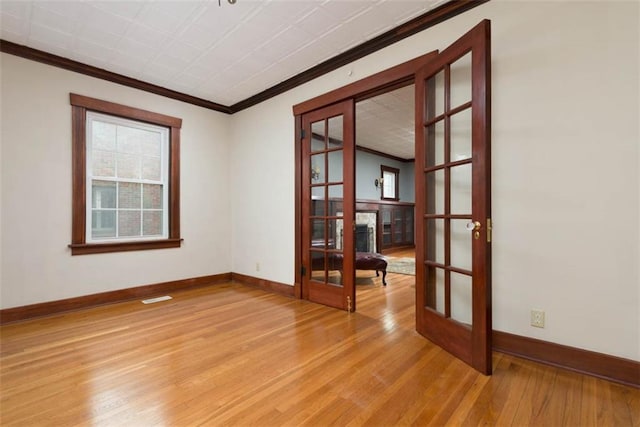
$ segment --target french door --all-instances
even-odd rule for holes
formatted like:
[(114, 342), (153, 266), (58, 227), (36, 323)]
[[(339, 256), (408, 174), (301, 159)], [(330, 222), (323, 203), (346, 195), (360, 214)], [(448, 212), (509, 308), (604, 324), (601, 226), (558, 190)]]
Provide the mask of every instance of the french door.
[(483, 21), (459, 39), (416, 73), (416, 260), (416, 327), (418, 332), (483, 373), (491, 374), (491, 236), (490, 185), (490, 21)]
[(354, 148), (354, 103), (352, 99), (307, 113), (302, 116), (302, 284), (302, 297), (308, 300), (348, 311), (355, 311), (354, 227), (355, 219), (354, 171), (355, 167)]

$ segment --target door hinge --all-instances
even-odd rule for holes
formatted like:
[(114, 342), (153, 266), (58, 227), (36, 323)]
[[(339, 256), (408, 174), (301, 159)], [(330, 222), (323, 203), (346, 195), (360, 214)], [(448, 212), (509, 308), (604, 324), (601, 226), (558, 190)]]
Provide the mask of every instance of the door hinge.
[(305, 131), (303, 128), (301, 131), (300, 138), (303, 139), (304, 139), (306, 134), (305, 135)]
[(487, 218), (487, 242), (491, 242), (492, 238), (492, 222), (491, 218)]
[(351, 297), (349, 296), (347, 296), (347, 309), (348, 313), (350, 313), (352, 312), (352, 308)]
[(306, 274), (306, 268), (305, 266), (301, 266), (301, 271), (300, 269), (301, 275), (301, 276), (305, 276)]

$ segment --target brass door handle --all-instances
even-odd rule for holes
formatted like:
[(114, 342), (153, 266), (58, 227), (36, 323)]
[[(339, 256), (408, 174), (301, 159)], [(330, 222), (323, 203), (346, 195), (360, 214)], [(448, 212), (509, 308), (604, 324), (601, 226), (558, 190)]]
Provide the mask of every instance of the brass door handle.
[(470, 231), (478, 231), (481, 227), (482, 226), (480, 222), (479, 221), (475, 221), (471, 222), (471, 221), (466, 224), (466, 229)]

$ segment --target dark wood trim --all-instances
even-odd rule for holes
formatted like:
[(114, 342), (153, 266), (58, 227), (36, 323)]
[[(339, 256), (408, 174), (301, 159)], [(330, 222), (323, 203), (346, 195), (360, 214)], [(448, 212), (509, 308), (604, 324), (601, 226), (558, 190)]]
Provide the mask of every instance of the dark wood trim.
[(399, 157), (389, 154), (376, 150), (366, 147), (356, 145), (356, 150), (368, 153), (382, 157), (392, 160), (405, 163), (410, 163), (415, 161), (415, 158), (411, 158), (407, 159)]
[(172, 248), (176, 248), (181, 246), (182, 238), (174, 239), (170, 238), (168, 239), (144, 241), (122, 242), (91, 244), (81, 243), (83, 244), (69, 244), (68, 246), (71, 250), (71, 255), (83, 255), (103, 253), (120, 252), (146, 250)]
[(86, 146), (85, 142), (86, 132), (86, 108), (78, 106), (72, 106), (72, 242), (79, 245), (85, 244), (86, 222), (86, 213), (85, 209), (86, 203)]
[(616, 382), (635, 387), (640, 389), (640, 362), (605, 354), (512, 334), (493, 330), (493, 350), (549, 365)]
[(289, 297), (296, 297), (296, 293), (294, 287), (289, 285), (264, 279), (257, 278), (250, 276), (237, 273), (231, 273), (231, 280), (241, 283), (245, 285), (258, 288), (266, 291), (275, 293)]
[(228, 114), (232, 113), (230, 107), (182, 93), (153, 84), (78, 62), (73, 60), (15, 43), (0, 39), (0, 52), (11, 54), (20, 57), (93, 77), (119, 84), (169, 98)]
[[(72, 108), (72, 239), (69, 245), (72, 255), (82, 255), (102, 253), (172, 248), (180, 247), (182, 240), (180, 236), (180, 135), (182, 119), (149, 111), (71, 93), (70, 100)], [(129, 242), (97, 243), (86, 243), (86, 114), (89, 110), (150, 123), (169, 128), (169, 173), (168, 238), (159, 240), (144, 240)]]
[[(460, 14), (484, 3), (489, 0), (452, 0), (372, 39), (338, 55), (268, 89), (229, 107), (234, 113), (250, 107), (301, 85), (388, 46)], [(298, 114), (303, 112), (294, 112)]]
[[(294, 151), (295, 165), (295, 180), (294, 186), (296, 198), (302, 193), (302, 131), (302, 116), (298, 115), (294, 117), (295, 123)], [(302, 298), (302, 243), (300, 238), (296, 238), (294, 245), (294, 263), (295, 267), (294, 280), (294, 290), (296, 298)], [(295, 216), (294, 223), (295, 236), (302, 236), (302, 209), (299, 200), (295, 203), (294, 212)]]
[(414, 80), (415, 71), (424, 66), (437, 56), (437, 52), (433, 51), (370, 76), (331, 91), (293, 106), (293, 115), (303, 114), (331, 104), (336, 103), (349, 98), (365, 99), (368, 95), (373, 94), (379, 95), (394, 89), (403, 84), (411, 84)]
[(83, 107), (89, 110), (100, 112), (121, 117), (150, 123), (161, 126), (172, 128), (180, 128), (182, 124), (182, 119), (146, 110), (89, 97), (77, 94), (70, 93), (70, 104), (74, 106)]
[(202, 287), (221, 282), (226, 282), (232, 279), (232, 273), (218, 274), (166, 282), (124, 289), (53, 301), (0, 310), (0, 324), (4, 324), (34, 318), (110, 304), (141, 298), (151, 297), (196, 287)]

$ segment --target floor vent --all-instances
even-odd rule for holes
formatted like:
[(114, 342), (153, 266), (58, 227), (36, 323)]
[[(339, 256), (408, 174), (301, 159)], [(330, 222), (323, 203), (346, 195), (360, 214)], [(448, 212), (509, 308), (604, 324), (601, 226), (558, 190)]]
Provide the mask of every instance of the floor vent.
[(145, 304), (150, 304), (163, 301), (170, 300), (173, 298), (170, 296), (160, 296), (162, 297), (158, 297), (149, 299), (142, 300), (142, 303)]

